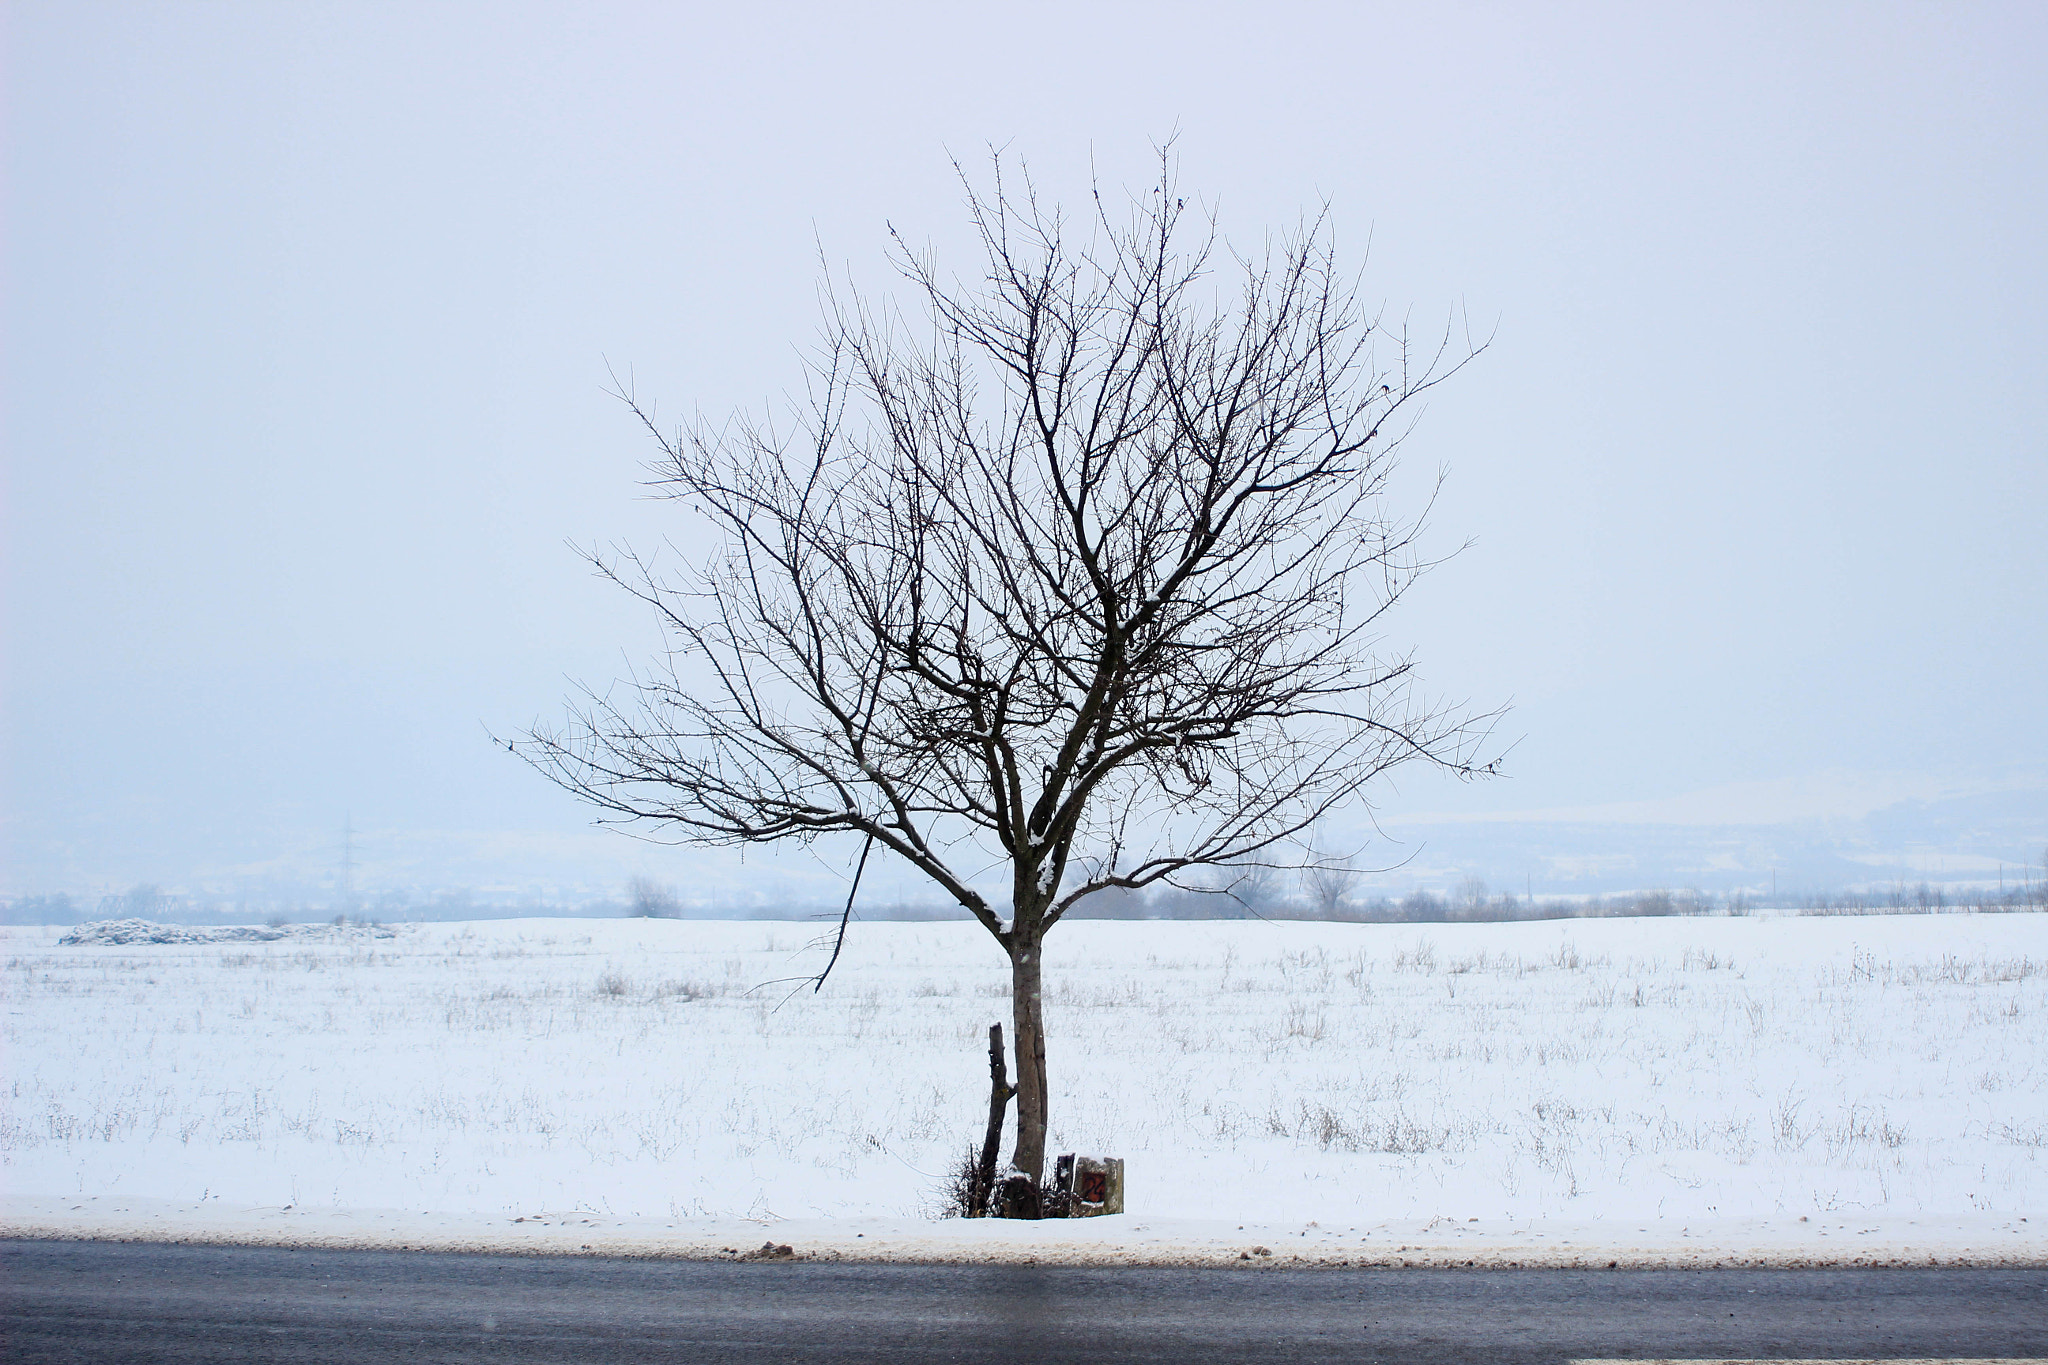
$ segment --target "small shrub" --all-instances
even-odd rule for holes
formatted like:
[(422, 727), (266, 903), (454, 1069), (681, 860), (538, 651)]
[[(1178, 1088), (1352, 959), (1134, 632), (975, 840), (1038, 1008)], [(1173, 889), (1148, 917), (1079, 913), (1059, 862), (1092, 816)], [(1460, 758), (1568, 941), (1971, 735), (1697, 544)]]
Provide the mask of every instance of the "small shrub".
[(1325, 1105), (1303, 1103), (1302, 1135), (1313, 1141), (1319, 1150), (1358, 1151), (1363, 1144), (1363, 1139), (1337, 1114)]
[(1437, 958), (1433, 944), (1428, 939), (1422, 939), (1409, 950), (1397, 950), (1393, 963), (1395, 971), (1409, 971), (1426, 974), (1434, 971), (1437, 965)]
[(978, 1180), (979, 1151), (970, 1141), (943, 1180), (938, 1190), (934, 1216), (941, 1219), (976, 1217), (975, 1197)]
[(1327, 1019), (1323, 1009), (1296, 1003), (1289, 1005), (1285, 1022), (1285, 1037), (1298, 1037), (1311, 1042), (1318, 1042), (1325, 1038), (1327, 1031)]

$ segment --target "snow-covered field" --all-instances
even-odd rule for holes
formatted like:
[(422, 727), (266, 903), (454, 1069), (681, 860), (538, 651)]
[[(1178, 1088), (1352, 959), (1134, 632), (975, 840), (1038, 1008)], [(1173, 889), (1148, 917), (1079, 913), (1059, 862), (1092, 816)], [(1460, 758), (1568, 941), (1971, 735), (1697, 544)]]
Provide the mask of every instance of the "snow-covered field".
[[(1276, 1228), (1299, 1241), (1512, 1245), (1572, 1234), (1649, 1243), (1740, 1227), (1744, 1238), (1965, 1236), (2041, 1257), (2048, 1218), (2048, 915), (2017, 914), (1818, 918), (1652, 919), (1423, 927), (1242, 922), (1073, 922), (1048, 940), (1053, 1147), (1125, 1157), (1130, 1215), (1085, 1230), (1096, 1239), (1159, 1226), (1230, 1242)], [(59, 929), (1, 929), (7, 1021), (0, 1168), (10, 1226), (187, 1226), (288, 1213), (333, 1227), (602, 1230), (708, 1245), (791, 1225), (889, 1239), (999, 1235), (925, 1222), (946, 1167), (979, 1131), (987, 1110), (986, 1026), (1007, 1016), (1007, 970), (981, 929), (966, 924), (860, 924), (823, 994), (772, 983), (817, 969), (811, 930), (787, 923), (527, 920), (402, 928), (392, 939), (344, 932), (265, 943), (58, 946)]]

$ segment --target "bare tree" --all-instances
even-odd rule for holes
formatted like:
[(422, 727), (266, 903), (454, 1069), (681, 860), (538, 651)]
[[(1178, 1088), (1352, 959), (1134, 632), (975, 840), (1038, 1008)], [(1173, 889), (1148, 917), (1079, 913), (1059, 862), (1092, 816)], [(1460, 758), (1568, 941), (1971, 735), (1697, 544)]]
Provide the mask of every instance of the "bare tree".
[(1304, 865), (1301, 874), (1302, 885), (1313, 912), (1325, 920), (1335, 918), (1341, 910), (1344, 900), (1358, 880), (1359, 874), (1349, 857), (1312, 848), (1310, 860)]
[(682, 917), (682, 904), (672, 889), (646, 876), (635, 876), (629, 882), (630, 912), (634, 917), (672, 919)]
[[(1120, 209), (1096, 194), (1075, 221), (996, 165), (985, 190), (962, 175), (986, 273), (960, 283), (892, 233), (893, 260), (916, 302), (909, 311), (828, 287), (824, 335), (802, 402), (781, 419), (693, 422), (667, 433), (629, 389), (619, 391), (660, 444), (657, 487), (694, 507), (723, 537), (707, 558), (673, 577), (627, 548), (590, 556), (601, 572), (656, 610), (671, 638), (667, 658), (613, 694), (587, 693), (564, 728), (534, 730), (515, 749), (613, 819), (702, 844), (746, 844), (850, 835), (911, 865), (972, 914), (1010, 959), (1018, 1115), (1013, 1166), (1042, 1179), (1048, 1092), (1041, 976), (1043, 938), (1080, 899), (1105, 888), (1218, 887), (1211, 869), (1260, 864), (1390, 768), (1410, 762), (1475, 775), (1484, 722), (1416, 695), (1408, 657), (1381, 649), (1379, 624), (1420, 570), (1414, 518), (1385, 507), (1393, 455), (1417, 398), (1465, 362), (1472, 348), (1419, 347), (1359, 307), (1320, 216), (1257, 256), (1233, 255), (1209, 223), (1191, 223), (1164, 156), (1158, 184)], [(996, 868), (1008, 901), (981, 881)]]

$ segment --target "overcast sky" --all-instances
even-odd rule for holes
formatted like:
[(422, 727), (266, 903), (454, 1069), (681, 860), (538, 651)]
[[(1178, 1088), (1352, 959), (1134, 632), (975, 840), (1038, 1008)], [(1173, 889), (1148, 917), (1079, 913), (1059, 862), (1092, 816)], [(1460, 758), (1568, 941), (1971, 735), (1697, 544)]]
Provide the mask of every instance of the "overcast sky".
[[(2001, 813), (1970, 856), (2039, 860), (2048, 830), (2048, 287), (2048, 10), (2039, 5), (983, 5), (9, 4), (5, 24), (5, 892), (319, 884), (352, 821), (370, 883), (590, 889), (644, 870), (683, 883), (735, 875), (731, 861), (631, 844), (484, 740), (559, 711), (570, 679), (609, 680), (654, 642), (651, 622), (592, 578), (564, 542), (688, 540), (692, 528), (639, 494), (647, 446), (604, 387), (609, 362), (671, 412), (756, 405), (798, 383), (797, 351), (816, 335), (817, 254), (876, 280), (888, 223), (970, 268), (950, 162), (1004, 143), (1056, 197), (1146, 181), (1153, 140), (1176, 134), (1183, 186), (1247, 241), (1326, 199), (1369, 295), (1428, 324), (1464, 310), (1495, 344), (1432, 402), (1406, 459), (1450, 476), (1433, 524), (1438, 545), (1476, 544), (1420, 586), (1395, 626), (1438, 691), (1512, 709), (1508, 779), (1473, 789), (1413, 782), (1380, 793), (1389, 827), (1513, 825), (1525, 843), (1490, 867), (1487, 840), (1419, 864), (1522, 882), (1601, 854), (1599, 828), (1794, 825), (1991, 799)], [(1947, 825), (1903, 822), (1898, 849), (1960, 849)], [(1645, 853), (1636, 881), (1698, 872)]]

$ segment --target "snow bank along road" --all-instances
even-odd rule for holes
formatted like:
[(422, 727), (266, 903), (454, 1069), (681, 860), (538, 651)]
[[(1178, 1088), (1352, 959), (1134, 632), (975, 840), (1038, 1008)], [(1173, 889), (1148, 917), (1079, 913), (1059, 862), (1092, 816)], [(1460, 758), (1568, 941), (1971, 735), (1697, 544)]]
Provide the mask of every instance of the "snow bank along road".
[(10, 1234), (731, 1256), (770, 1237), (816, 1259), (1633, 1266), (1845, 1263), (2048, 1264), (2048, 916), (2012, 915), (1624, 920), (1424, 927), (1237, 922), (1068, 924), (1048, 942), (1053, 1147), (1126, 1157), (1129, 1216), (1087, 1224), (997, 1225), (931, 1221), (938, 1184), (986, 1116), (985, 1027), (1007, 1015), (1005, 964), (978, 927), (962, 924), (860, 924), (822, 995), (775, 984), (819, 965), (808, 928), (787, 923), (519, 921), (301, 933), (278, 941), (59, 946), (60, 929), (0, 929), (6, 1053), (0, 1112), (0, 1216)]
[(1977, 1270), (1630, 1272), (1371, 1271), (1348, 1274), (1029, 1267), (919, 1267), (697, 1262), (0, 1242), (0, 1325), (9, 1359), (49, 1361), (600, 1361), (1307, 1362), (1311, 1361), (1561, 1363), (1608, 1358), (2021, 1359), (2048, 1356), (2048, 1272)]

